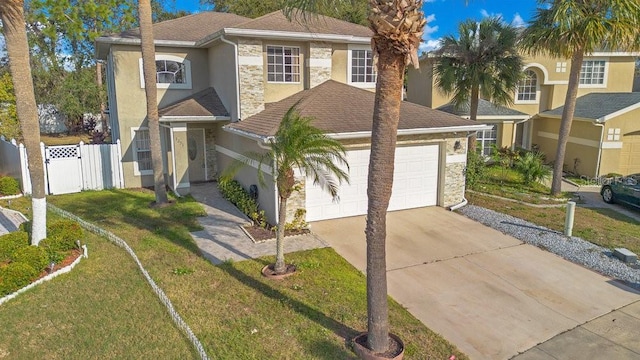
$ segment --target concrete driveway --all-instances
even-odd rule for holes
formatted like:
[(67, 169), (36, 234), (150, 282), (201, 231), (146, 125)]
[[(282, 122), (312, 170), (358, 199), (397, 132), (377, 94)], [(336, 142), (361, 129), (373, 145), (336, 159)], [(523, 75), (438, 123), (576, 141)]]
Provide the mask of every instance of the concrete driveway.
[[(640, 299), (639, 295), (628, 288), (605, 277), (459, 215), (437, 207), (389, 212), (387, 226), (387, 261), (389, 294), (429, 327), (455, 344), (473, 359), (508, 359), (568, 330)], [(359, 270), (365, 271), (366, 265), (365, 218), (361, 216), (311, 223), (312, 230), (326, 241)]]
[(640, 222), (640, 209), (636, 209), (631, 207), (618, 204), (609, 204), (604, 202), (600, 194), (600, 187), (591, 187), (583, 186), (578, 189), (577, 192), (582, 203), (577, 206), (592, 208), (603, 208), (610, 209)]

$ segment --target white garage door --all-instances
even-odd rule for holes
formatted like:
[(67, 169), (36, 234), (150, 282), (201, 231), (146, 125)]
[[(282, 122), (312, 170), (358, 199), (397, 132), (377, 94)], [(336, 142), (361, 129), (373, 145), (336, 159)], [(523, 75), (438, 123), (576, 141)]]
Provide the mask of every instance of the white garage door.
[[(393, 189), (389, 207), (389, 211), (436, 205), (437, 201), (439, 146), (435, 145), (426, 145), (422, 146), (398, 147), (396, 153)], [(367, 197), (367, 186), (368, 168), (370, 149), (349, 151), (347, 157), (350, 168), (350, 184), (344, 184), (340, 187), (339, 194), (340, 198), (339, 202), (333, 202), (330, 195), (317, 186), (314, 186), (312, 181), (308, 178), (305, 190), (306, 194), (307, 221), (312, 221), (353, 216), (366, 214), (368, 202)]]

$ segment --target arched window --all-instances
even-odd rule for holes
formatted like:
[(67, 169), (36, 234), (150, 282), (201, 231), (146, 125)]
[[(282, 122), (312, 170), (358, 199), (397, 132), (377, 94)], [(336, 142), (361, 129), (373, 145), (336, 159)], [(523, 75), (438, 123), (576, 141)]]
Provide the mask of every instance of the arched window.
[[(191, 89), (191, 74), (190, 61), (178, 56), (162, 54), (157, 54), (155, 63), (156, 65), (156, 78), (157, 88), (162, 89)], [(142, 60), (140, 58), (140, 77), (141, 87), (144, 88), (144, 80)]]
[(532, 70), (527, 70), (524, 72), (524, 76), (518, 84), (516, 101), (520, 101), (533, 102), (537, 101), (537, 87), (538, 83), (537, 78), (537, 74)]

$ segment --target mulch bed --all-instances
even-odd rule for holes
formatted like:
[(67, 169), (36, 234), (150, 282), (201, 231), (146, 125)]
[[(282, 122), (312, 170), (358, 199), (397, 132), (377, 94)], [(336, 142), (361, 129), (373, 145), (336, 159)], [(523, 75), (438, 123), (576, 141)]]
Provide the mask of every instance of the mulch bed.
[[(258, 242), (275, 239), (276, 237), (276, 232), (272, 230), (267, 229), (257, 226), (253, 226), (247, 225), (249, 226), (244, 226), (244, 230), (247, 231), (256, 242)], [(285, 230), (285, 237), (306, 234), (310, 232), (307, 228), (302, 230)]]
[(56, 263), (53, 269), (50, 269), (49, 267), (40, 273), (38, 277), (33, 281), (35, 281), (69, 265), (75, 261), (79, 257), (83, 255), (83, 251), (78, 249), (73, 249), (60, 263)]

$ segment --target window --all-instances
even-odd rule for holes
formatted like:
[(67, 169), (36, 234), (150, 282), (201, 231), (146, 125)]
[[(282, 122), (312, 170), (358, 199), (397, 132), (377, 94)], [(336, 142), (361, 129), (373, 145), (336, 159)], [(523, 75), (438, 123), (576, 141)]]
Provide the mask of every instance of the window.
[(493, 146), (497, 144), (497, 125), (493, 125), (492, 130), (485, 130), (477, 132), (477, 144), (476, 148), (483, 156), (488, 157), (490, 156), (493, 149)]
[(524, 72), (524, 76), (519, 82), (517, 90), (517, 101), (530, 102), (535, 102), (537, 99), (537, 76), (535, 72), (531, 70), (527, 70)]
[(351, 50), (351, 77), (350, 81), (353, 83), (370, 83), (372, 84), (376, 82), (376, 75), (375, 70), (373, 64), (373, 55), (371, 50), (366, 50)]
[(135, 169), (134, 173), (142, 175), (152, 174), (153, 170), (151, 158), (150, 141), (149, 133), (148, 129), (139, 128), (132, 130), (133, 137), (132, 146), (134, 150), (133, 154), (134, 158)]
[(605, 85), (605, 78), (606, 62), (603, 60), (587, 60), (583, 61), (580, 75), (579, 84), (582, 85)]
[(277, 46), (267, 46), (267, 80), (271, 82), (300, 83), (300, 69), (299, 48), (295, 47)]
[[(158, 89), (192, 89), (190, 61), (178, 56), (160, 54), (156, 56), (156, 81)], [(141, 58), (139, 61), (140, 73), (140, 78), (141, 88), (145, 88), (144, 81), (143, 63)]]

